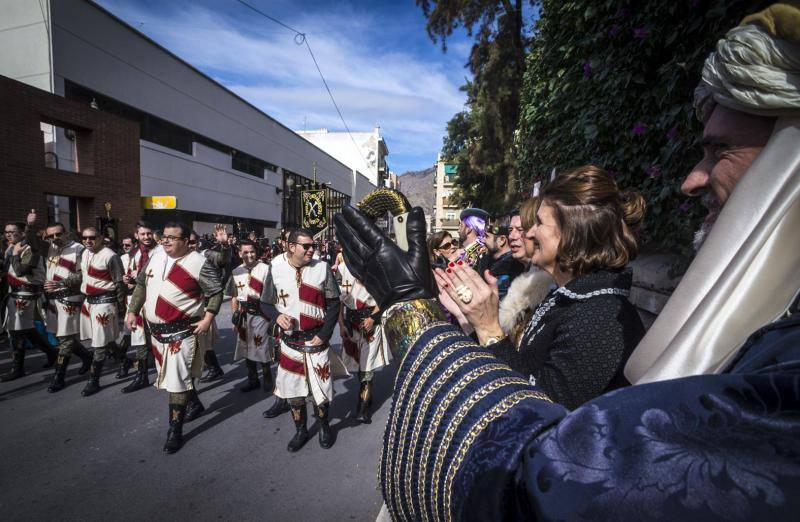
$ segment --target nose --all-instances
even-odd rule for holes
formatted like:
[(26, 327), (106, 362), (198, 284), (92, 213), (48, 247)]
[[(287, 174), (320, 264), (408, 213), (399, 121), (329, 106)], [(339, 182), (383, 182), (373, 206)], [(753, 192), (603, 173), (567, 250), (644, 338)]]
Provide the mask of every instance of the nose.
[(685, 179), (681, 186), (681, 191), (688, 196), (696, 196), (700, 195), (706, 191), (710, 184), (710, 170), (713, 165), (708, 160), (701, 160), (692, 170)]

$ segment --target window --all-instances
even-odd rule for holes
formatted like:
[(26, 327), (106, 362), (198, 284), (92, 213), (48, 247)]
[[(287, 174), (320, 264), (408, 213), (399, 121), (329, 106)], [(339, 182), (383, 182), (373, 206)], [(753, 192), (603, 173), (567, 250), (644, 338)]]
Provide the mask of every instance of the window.
[(252, 175), (264, 179), (264, 169), (275, 171), (277, 167), (264, 161), (244, 153), (237, 151), (232, 151), (232, 169)]
[(57, 126), (49, 123), (41, 122), (40, 127), (43, 136), (44, 154), (44, 162), (46, 167), (71, 172), (78, 172), (77, 140), (79, 133), (72, 129)]
[(65, 226), (68, 231), (77, 229), (77, 217), (76, 198), (74, 197), (50, 194), (46, 194), (47, 204), (47, 222), (52, 223), (59, 222)]
[(446, 215), (446, 219), (449, 220), (455, 220), (456, 218), (455, 213), (449, 212)]

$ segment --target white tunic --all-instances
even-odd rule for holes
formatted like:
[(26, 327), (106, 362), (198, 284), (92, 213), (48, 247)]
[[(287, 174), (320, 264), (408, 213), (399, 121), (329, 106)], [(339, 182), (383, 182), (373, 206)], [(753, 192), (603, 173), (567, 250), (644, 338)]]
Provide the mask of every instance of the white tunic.
[[(328, 265), (322, 261), (313, 260), (306, 266), (299, 270), (291, 265), (284, 254), (272, 261), (272, 283), (275, 293), (277, 311), (294, 319), (294, 330), (306, 331), (322, 326), (325, 313), (325, 284), (329, 274)], [(310, 393), (317, 405), (332, 401), (334, 393), (333, 386), (333, 377), (343, 372), (344, 368), (335, 353), (326, 346), (321, 352), (309, 353), (295, 349), (282, 335), (281, 348), (275, 394), (282, 398), (307, 397)]]
[[(39, 300), (41, 296), (26, 289), (13, 290), (13, 286), (30, 285), (42, 285), (45, 277), (45, 271), (40, 258), (30, 274), (20, 275), (15, 271), (13, 266), (9, 266), (6, 276), (10, 289), (15, 295), (9, 295), (6, 301), (5, 329), (11, 331), (18, 331), (30, 329), (35, 327), (34, 323), (36, 308), (40, 305)], [(29, 245), (23, 248), (20, 257), (27, 256), (31, 249)]]
[[(376, 321), (374, 329), (370, 334), (359, 328), (351, 326), (345, 318), (345, 322), (350, 331), (341, 331), (343, 341), (342, 358), (347, 370), (354, 372), (373, 371), (387, 365), (392, 358), (383, 337), (380, 322)], [(344, 262), (340, 261), (338, 268), (341, 278), (340, 288), (341, 292), (341, 301), (346, 308), (353, 310), (373, 310), (377, 304), (364, 286), (349, 270)]]
[[(60, 300), (50, 299), (46, 311), (46, 322), (47, 330), (58, 337), (62, 337), (79, 334), (80, 330), (80, 312), (83, 296), (76, 292), (76, 295), (68, 296)], [(76, 242), (71, 242), (61, 249), (52, 243), (49, 248), (46, 263), (46, 280), (56, 282), (69, 278), (78, 271), (81, 261), (81, 257), (84, 247)]]
[[(165, 251), (162, 249), (151, 254), (146, 270), (145, 282), (146, 296), (144, 308), (147, 321), (152, 324), (160, 324), (199, 318), (204, 315), (204, 296), (199, 282), (201, 269), (205, 263), (205, 257), (196, 252), (190, 252), (182, 258), (171, 261)], [(204, 353), (210, 343), (210, 331), (200, 335), (191, 335), (183, 340), (167, 343), (161, 343), (152, 335), (152, 348), (158, 372), (155, 387), (176, 393), (193, 389), (192, 379), (201, 376)]]
[[(95, 348), (102, 347), (117, 340), (119, 333), (118, 309), (116, 302), (94, 304), (84, 301), (81, 309), (80, 336), (82, 340), (91, 339), (91, 346)], [(105, 247), (96, 253), (84, 248), (81, 258), (81, 292), (87, 296), (97, 296), (115, 292), (116, 288), (111, 271), (111, 264), (115, 261), (116, 253), (110, 249)]]
[[(262, 315), (249, 313), (240, 308), (243, 318), (243, 323), (241, 327), (236, 327), (237, 339), (234, 360), (246, 358), (252, 361), (267, 363), (273, 360), (273, 341), (269, 335), (269, 320)], [(240, 303), (250, 302), (259, 307), (261, 302), (270, 302), (266, 294), (269, 284), (270, 266), (259, 261), (251, 270), (244, 265), (237, 266), (232, 272), (230, 283), (231, 289), (230, 293)]]

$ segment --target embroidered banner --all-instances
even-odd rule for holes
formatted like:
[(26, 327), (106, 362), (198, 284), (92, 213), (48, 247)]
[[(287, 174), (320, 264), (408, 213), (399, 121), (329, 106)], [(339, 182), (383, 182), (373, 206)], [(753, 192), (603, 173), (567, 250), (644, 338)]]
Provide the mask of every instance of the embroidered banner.
[(327, 206), (326, 189), (320, 190), (307, 190), (301, 192), (302, 210), (302, 227), (315, 236), (322, 231), (328, 226), (327, 217)]

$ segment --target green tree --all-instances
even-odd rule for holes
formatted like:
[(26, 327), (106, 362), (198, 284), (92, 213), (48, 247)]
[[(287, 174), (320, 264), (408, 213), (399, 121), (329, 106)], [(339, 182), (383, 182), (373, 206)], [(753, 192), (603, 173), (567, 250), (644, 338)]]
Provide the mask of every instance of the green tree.
[(447, 50), (446, 41), (456, 28), (463, 27), (474, 40), (467, 67), (474, 77), (461, 88), (467, 94), (466, 111), (456, 114), (448, 124), (448, 134), (444, 140), (443, 155), (458, 166), (458, 172), (456, 197), (463, 203), (482, 207), (490, 211), (504, 210), (516, 198), (520, 184), (514, 146), (520, 103), (520, 91), (525, 68), (525, 53), (528, 40), (523, 15), (523, 0), (416, 0), (428, 19), (427, 29), (432, 40), (441, 42), (443, 51)]

